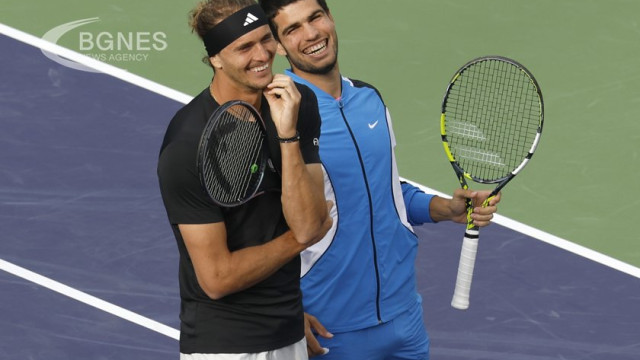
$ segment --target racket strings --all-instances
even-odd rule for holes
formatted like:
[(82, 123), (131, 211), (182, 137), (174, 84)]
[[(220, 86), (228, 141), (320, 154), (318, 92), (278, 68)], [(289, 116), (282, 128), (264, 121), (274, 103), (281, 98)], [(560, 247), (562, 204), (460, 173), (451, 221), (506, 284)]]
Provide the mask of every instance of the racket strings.
[(205, 155), (204, 177), (206, 181), (206, 187), (212, 197), (222, 203), (229, 204), (240, 202), (253, 194), (257, 189), (260, 183), (262, 171), (262, 156), (263, 134), (258, 121), (250, 111), (242, 106), (238, 105), (229, 108), (222, 114), (211, 130), (211, 137)]
[(460, 73), (451, 87), (446, 105), (445, 131), (453, 155), (463, 169), (477, 178), (488, 181), (504, 178), (521, 164), (528, 154), (538, 131), (540, 120), (540, 101), (537, 88), (526, 73), (513, 65), (501, 61), (487, 60), (473, 65)]

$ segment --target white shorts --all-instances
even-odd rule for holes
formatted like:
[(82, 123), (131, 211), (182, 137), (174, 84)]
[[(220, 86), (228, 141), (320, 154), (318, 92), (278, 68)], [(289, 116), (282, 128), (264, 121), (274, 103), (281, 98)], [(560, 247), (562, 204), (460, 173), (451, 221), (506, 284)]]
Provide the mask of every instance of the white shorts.
[(304, 338), (296, 343), (279, 349), (258, 353), (244, 353), (234, 354), (230, 353), (210, 354), (203, 354), (199, 353), (191, 354), (180, 354), (180, 360), (308, 360), (307, 347), (306, 339)]

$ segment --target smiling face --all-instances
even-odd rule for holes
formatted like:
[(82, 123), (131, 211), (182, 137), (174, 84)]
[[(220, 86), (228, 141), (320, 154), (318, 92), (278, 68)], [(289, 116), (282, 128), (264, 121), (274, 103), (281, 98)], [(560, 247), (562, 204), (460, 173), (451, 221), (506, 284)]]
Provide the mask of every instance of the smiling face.
[(334, 22), (331, 14), (327, 12), (314, 0), (300, 0), (281, 8), (273, 19), (281, 46), (283, 47), (295, 73), (304, 72), (314, 74), (327, 74), (336, 68), (338, 51), (338, 43)]
[(244, 91), (255, 92), (261, 92), (273, 80), (272, 65), (276, 52), (277, 44), (268, 26), (264, 25), (238, 38), (214, 56), (210, 58), (211, 63), (216, 71), (214, 78), (217, 81), (223, 81), (234, 88)]

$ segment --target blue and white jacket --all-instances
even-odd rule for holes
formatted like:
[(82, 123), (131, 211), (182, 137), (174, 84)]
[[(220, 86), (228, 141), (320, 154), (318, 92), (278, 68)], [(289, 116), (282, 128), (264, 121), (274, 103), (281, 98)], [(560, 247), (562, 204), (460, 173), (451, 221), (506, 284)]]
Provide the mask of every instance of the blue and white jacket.
[(287, 75), (312, 89), (317, 97), (322, 121), (320, 143), (320, 156), (325, 170), (325, 196), (336, 204), (331, 212), (334, 222), (325, 238), (302, 253), (301, 284), (305, 311), (317, 317), (329, 331), (336, 333), (361, 329), (392, 320), (419, 300), (416, 285), (414, 266), (418, 243), (411, 225), (432, 221), (428, 210), (431, 196), (408, 184), (400, 184), (394, 153), (395, 142), (390, 115), (378, 91), (372, 85), (342, 77), (342, 98), (336, 99), (309, 82), (288, 71)]

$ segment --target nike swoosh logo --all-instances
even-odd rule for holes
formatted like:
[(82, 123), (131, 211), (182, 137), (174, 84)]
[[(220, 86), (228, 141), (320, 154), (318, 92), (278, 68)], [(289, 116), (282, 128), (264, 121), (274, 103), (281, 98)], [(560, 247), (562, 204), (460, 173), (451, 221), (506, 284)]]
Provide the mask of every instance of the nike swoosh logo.
[(370, 129), (374, 129), (377, 126), (378, 122), (378, 121), (373, 122), (375, 123), (369, 123), (368, 125)]

